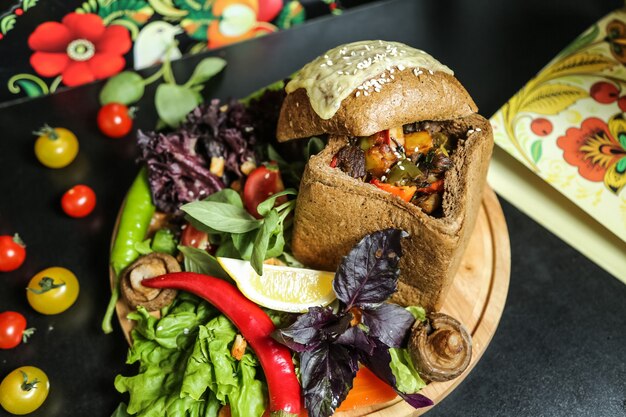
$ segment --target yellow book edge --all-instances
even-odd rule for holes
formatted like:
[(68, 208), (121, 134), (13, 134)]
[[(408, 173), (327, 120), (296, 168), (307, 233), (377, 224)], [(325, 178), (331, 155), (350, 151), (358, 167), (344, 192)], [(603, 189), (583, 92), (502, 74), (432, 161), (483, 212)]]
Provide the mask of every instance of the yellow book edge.
[(588, 214), (510, 155), (496, 145), (488, 173), (488, 181), (492, 188), (503, 198), (605, 270), (626, 284), (626, 246), (622, 240), (595, 220)]

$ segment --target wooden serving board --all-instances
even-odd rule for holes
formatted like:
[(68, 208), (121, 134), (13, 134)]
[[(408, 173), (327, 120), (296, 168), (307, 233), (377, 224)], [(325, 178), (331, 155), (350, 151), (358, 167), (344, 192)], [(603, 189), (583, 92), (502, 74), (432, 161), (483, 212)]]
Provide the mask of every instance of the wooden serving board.
[[(442, 308), (442, 312), (446, 313), (458, 319), (466, 326), (472, 337), (473, 352), (470, 364), (464, 373), (452, 381), (431, 383), (420, 392), (437, 404), (463, 381), (480, 359), (494, 335), (504, 307), (508, 290), (510, 273), (510, 249), (508, 231), (499, 201), (491, 188), (486, 187), (476, 225), (460, 267)], [(422, 415), (432, 407), (416, 410), (398, 397), (393, 401), (336, 413), (334, 417), (405, 417)], [(117, 302), (116, 311), (126, 339), (130, 342), (130, 332), (134, 323), (126, 318), (130, 310), (124, 301)], [(110, 278), (112, 284), (114, 276), (111, 270)]]

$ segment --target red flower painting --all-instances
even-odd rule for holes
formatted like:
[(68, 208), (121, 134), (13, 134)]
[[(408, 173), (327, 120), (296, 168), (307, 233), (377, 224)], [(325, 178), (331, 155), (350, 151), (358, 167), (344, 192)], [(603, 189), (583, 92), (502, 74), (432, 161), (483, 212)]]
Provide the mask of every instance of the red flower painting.
[(39, 25), (28, 39), (28, 46), (35, 51), (31, 56), (30, 61), (31, 65), (38, 74), (45, 77), (53, 77), (61, 75), (63, 83), (68, 86), (74, 86), (109, 77), (121, 71), (125, 66), (124, 55), (131, 49), (132, 45), (128, 29), (118, 25), (105, 26), (102, 19), (98, 15), (71, 13), (63, 18), (61, 23), (57, 22), (45, 22)]
[(577, 167), (580, 175), (589, 181), (598, 182), (603, 181), (608, 188), (617, 195), (626, 184), (626, 122), (621, 113), (612, 117), (608, 123), (598, 118), (589, 118), (584, 120), (580, 128), (568, 128), (566, 134), (557, 139), (557, 146), (564, 151), (563, 157), (566, 162)]

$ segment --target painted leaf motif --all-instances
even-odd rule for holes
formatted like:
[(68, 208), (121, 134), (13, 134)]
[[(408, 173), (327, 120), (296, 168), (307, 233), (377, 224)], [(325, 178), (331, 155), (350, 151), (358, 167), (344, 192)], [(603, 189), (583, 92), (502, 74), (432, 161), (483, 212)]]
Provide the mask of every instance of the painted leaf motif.
[(521, 102), (518, 112), (530, 112), (548, 115), (554, 115), (564, 110), (579, 100), (588, 96), (588, 92), (580, 88), (564, 84), (553, 83), (551, 84), (543, 84), (528, 93)]
[(97, 0), (88, 0), (83, 3), (80, 7), (76, 9), (76, 12), (83, 13), (97, 13), (98, 7), (99, 9), (99, 4)]
[(37, 5), (38, 0), (24, 0), (22, 4), (22, 8), (24, 12), (28, 11), (29, 9)]
[(13, 29), (16, 20), (15, 15), (11, 14), (4, 16), (0, 21), (0, 33), (5, 34), (9, 31)]
[(295, 25), (302, 23), (306, 18), (304, 9), (302, 5), (299, 1), (292, 1), (287, 3), (280, 13), (276, 20), (276, 24), (278, 28), (283, 29), (287, 29)]
[(109, 23), (115, 20), (125, 19), (139, 25), (143, 25), (153, 15), (154, 11), (145, 0), (120, 0), (101, 5), (98, 11), (98, 15), (104, 19), (105, 23)]
[(626, 156), (623, 157), (608, 169), (604, 177), (604, 183), (611, 191), (617, 195), (626, 185)]
[(595, 40), (599, 32), (599, 28), (598, 24), (594, 24), (593, 26), (579, 36), (562, 51), (559, 54), (559, 56), (565, 56), (575, 52), (576, 51), (587, 45)]
[(539, 161), (542, 155), (542, 141), (540, 140), (536, 140), (531, 146), (531, 154), (534, 161), (536, 163)]
[(567, 75), (596, 74), (619, 64), (609, 57), (599, 54), (590, 53), (584, 52), (571, 55), (555, 63), (547, 68), (540, 74), (540, 78), (544, 79), (548, 78), (552, 79), (562, 77)]

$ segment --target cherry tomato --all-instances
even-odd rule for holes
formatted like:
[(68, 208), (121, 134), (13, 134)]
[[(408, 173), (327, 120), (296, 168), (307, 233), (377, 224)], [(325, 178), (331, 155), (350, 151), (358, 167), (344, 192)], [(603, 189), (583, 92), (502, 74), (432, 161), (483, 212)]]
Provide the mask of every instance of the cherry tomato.
[(49, 390), (49, 380), (47, 376), (41, 369), (31, 366), (23, 366), (12, 371), (4, 378), (0, 384), (0, 404), (7, 412), (18, 415), (28, 414), (39, 408), (47, 398)]
[(61, 200), (61, 205), (64, 212), (70, 217), (79, 218), (85, 217), (91, 213), (95, 207), (96, 203), (96, 194), (91, 188), (85, 185), (76, 185), (67, 191), (63, 196)]
[(10, 349), (16, 347), (22, 342), (26, 343), (28, 337), (36, 330), (33, 328), (26, 329), (27, 322), (24, 316), (18, 312), (8, 311), (0, 313), (0, 349)]
[(27, 287), (27, 299), (32, 308), (40, 313), (48, 315), (58, 314), (68, 309), (77, 299), (79, 292), (79, 284), (75, 275), (67, 269), (62, 267), (50, 267), (38, 273), (32, 277)]
[(13, 236), (6, 235), (0, 236), (0, 272), (7, 272), (15, 270), (21, 266), (25, 260), (26, 254), (25, 245), (17, 233)]
[(39, 136), (35, 143), (35, 154), (38, 160), (44, 165), (50, 168), (62, 168), (70, 164), (75, 158), (78, 153), (79, 147), (78, 141), (75, 135), (70, 131), (62, 127), (52, 128), (46, 125), (41, 129), (34, 133)]
[[(260, 166), (252, 171), (245, 182), (243, 196), (244, 203), (246, 210), (256, 218), (262, 217), (257, 210), (258, 205), (272, 195), (284, 190), (284, 186), (282, 180), (277, 164), (271, 163), (269, 164)], [(281, 204), (287, 201), (287, 197), (281, 197), (277, 199), (276, 204)]]
[(192, 226), (191, 224), (187, 223), (184, 227), (181, 237), (181, 245), (188, 246), (209, 251), (211, 246), (209, 242), (207, 233), (201, 231)]
[(133, 123), (133, 112), (126, 105), (119, 103), (108, 103), (99, 110), (97, 117), (97, 123), (100, 130), (106, 136), (113, 138), (120, 138), (127, 135), (131, 131)]

